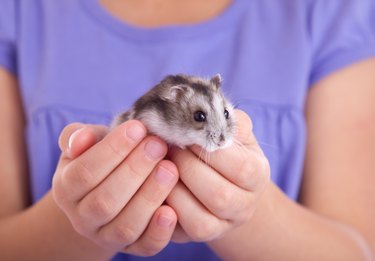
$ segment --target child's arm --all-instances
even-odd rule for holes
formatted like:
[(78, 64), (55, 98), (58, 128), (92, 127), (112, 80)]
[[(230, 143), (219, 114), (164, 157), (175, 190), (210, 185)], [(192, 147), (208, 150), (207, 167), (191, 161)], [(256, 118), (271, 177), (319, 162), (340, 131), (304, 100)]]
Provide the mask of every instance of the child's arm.
[(77, 258), (93, 260), (99, 260), (108, 259), (113, 253), (105, 251), (77, 234), (72, 228), (66, 217), (55, 204), (50, 193), (34, 206), (29, 208), (28, 173), (24, 137), (25, 122), (20, 99), (18, 93), (17, 81), (11, 74), (4, 70), (0, 69), (0, 95), (1, 99), (0, 106), (0, 191), (0, 260), (77, 260)]
[[(0, 225), (0, 260), (107, 260), (118, 251), (140, 255), (152, 255), (160, 251), (169, 241), (177, 221), (174, 211), (169, 206), (160, 206), (178, 179), (177, 170), (171, 162), (161, 161), (167, 152), (166, 144), (155, 137), (147, 136), (145, 129), (141, 137), (138, 130), (137, 140), (130, 141), (129, 131), (136, 122), (126, 122), (108, 134), (108, 128), (96, 125), (72, 124), (65, 128), (60, 137), (59, 143), (62, 153), (55, 175), (52, 192), (47, 193), (42, 199), (30, 207), (28, 203), (26, 157), (23, 135), (24, 130), (21, 104), (18, 97), (16, 80), (9, 74), (0, 70), (0, 96), (2, 101), (0, 105)], [(78, 125), (86, 127), (69, 142), (75, 129)]]
[[(176, 238), (180, 241), (194, 240), (205, 241), (225, 260), (374, 260), (375, 248), (375, 224), (373, 220), (375, 215), (375, 174), (375, 150), (375, 102), (375, 59), (353, 65), (334, 74), (312, 87), (307, 104), (307, 122), (308, 140), (305, 177), (303, 183), (301, 205), (289, 199), (272, 182), (262, 197), (258, 200), (259, 186), (256, 186), (265, 174), (250, 154), (248, 168), (238, 172), (240, 164), (236, 158), (235, 152), (242, 153), (256, 149), (255, 145), (248, 144), (228, 155), (220, 151), (209, 158), (214, 169), (222, 169), (221, 174), (207, 168), (197, 160), (193, 162), (194, 157), (183, 151), (176, 153), (173, 158), (180, 170), (180, 177), (186, 186), (177, 186), (168, 200), (177, 213), (183, 231), (179, 230)], [(247, 211), (251, 211), (257, 205), (254, 215), (238, 227), (233, 226), (233, 221), (241, 220), (240, 216)], [(253, 185), (247, 194), (244, 183), (234, 179), (247, 176), (248, 183)], [(249, 123), (241, 116), (238, 123), (240, 132)], [(184, 165), (188, 156), (192, 167), (188, 170)], [(220, 181), (220, 176), (225, 177), (233, 183)], [(188, 206), (183, 205), (182, 196), (185, 202), (193, 202)], [(224, 195), (221, 205), (216, 199)], [(247, 136), (251, 138), (251, 129)]]

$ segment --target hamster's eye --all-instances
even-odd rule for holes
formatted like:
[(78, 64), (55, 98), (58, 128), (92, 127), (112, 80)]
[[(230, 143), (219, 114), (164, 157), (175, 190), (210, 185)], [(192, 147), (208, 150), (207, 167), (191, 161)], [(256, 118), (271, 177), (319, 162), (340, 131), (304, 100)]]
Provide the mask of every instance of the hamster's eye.
[(227, 120), (229, 117), (229, 113), (227, 109), (224, 110), (224, 115)]
[(204, 122), (206, 120), (206, 116), (204, 112), (200, 111), (196, 111), (194, 114), (194, 120), (198, 122)]

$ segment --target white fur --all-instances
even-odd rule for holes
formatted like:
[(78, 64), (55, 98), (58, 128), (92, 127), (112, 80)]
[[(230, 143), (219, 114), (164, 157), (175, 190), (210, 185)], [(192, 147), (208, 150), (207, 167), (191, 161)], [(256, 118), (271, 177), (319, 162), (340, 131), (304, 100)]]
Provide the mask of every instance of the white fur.
[[(171, 131), (171, 126), (167, 125), (169, 123), (165, 123), (164, 120), (158, 112), (153, 110), (140, 114), (140, 119), (145, 125), (148, 128), (149, 132), (154, 134), (158, 136), (170, 144), (176, 145), (182, 148), (196, 143), (197, 137), (196, 133), (192, 133), (191, 131), (184, 128), (174, 127), (173, 131)], [(201, 143), (197, 145), (202, 145)]]

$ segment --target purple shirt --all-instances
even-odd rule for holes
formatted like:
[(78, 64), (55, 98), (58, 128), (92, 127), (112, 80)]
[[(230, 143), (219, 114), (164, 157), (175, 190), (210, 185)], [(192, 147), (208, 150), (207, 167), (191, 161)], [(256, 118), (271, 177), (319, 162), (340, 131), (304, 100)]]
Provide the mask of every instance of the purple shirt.
[[(153, 29), (138, 28), (121, 22), (110, 15), (100, 6), (97, 0), (67, 0), (61, 1), (39, 0), (1, 0), (0, 5), (0, 64), (18, 77), (27, 120), (26, 133), (30, 163), (31, 187), (34, 202), (38, 200), (49, 190), (60, 152), (57, 143), (59, 133), (65, 125), (75, 121), (99, 124), (108, 124), (114, 114), (129, 108), (135, 99), (168, 74), (183, 73), (205, 76), (221, 73), (224, 80), (224, 91), (236, 106), (249, 114), (253, 121), (255, 134), (270, 163), (272, 180), (292, 199), (297, 200), (302, 176), (305, 146), (305, 134), (304, 104), (309, 87), (327, 75), (345, 66), (375, 55), (375, 2), (371, 0), (236, 0), (220, 15), (208, 21), (188, 26), (170, 26)], [(151, 260), (217, 260), (214, 254), (203, 244), (192, 243), (183, 245), (171, 244)], [(115, 260), (135, 260), (139, 258), (119, 254)]]

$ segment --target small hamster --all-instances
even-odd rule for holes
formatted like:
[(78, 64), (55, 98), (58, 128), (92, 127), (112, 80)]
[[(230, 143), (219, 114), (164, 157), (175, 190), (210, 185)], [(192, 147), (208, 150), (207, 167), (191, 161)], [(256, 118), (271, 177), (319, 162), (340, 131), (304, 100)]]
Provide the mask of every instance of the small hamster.
[(209, 79), (188, 75), (179, 74), (167, 76), (158, 84), (137, 100), (129, 110), (116, 116), (112, 123), (112, 127), (116, 126), (130, 119), (136, 119), (141, 121), (146, 127), (150, 133), (160, 137), (168, 143), (175, 145), (181, 148), (195, 144), (210, 152), (230, 146), (233, 140), (235, 126), (234, 109), (232, 105), (224, 96), (221, 90), (222, 77), (218, 74)]

